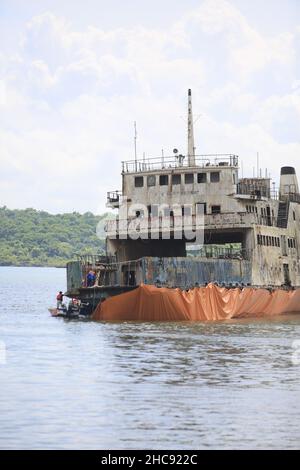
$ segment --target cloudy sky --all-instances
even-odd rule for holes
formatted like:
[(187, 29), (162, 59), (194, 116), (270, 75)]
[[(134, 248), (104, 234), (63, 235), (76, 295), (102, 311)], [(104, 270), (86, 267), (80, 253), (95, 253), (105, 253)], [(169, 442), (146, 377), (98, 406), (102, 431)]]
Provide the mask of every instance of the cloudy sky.
[(134, 157), (133, 136), (133, 121), (138, 121), (138, 155), (159, 156), (162, 148), (169, 155), (175, 146), (184, 153), (186, 149), (186, 111), (187, 89), (192, 87), (194, 115), (200, 115), (195, 126), (195, 142), (198, 153), (236, 153), (242, 158), (244, 175), (252, 175), (258, 151), (262, 168), (267, 167), (276, 182), (281, 164), (294, 164), (300, 176), (300, 0), (94, 0), (0, 0), (0, 204), (13, 208), (35, 207), (55, 213), (67, 211), (91, 211), (99, 213), (105, 210), (106, 191), (121, 188), (120, 162)]

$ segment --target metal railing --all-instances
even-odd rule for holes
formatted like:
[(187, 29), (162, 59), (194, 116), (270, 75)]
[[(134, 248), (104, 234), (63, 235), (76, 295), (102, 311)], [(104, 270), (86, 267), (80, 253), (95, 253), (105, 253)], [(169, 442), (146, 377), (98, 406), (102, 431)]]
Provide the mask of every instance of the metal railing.
[(261, 186), (259, 186), (251, 184), (238, 183), (237, 186), (237, 194), (244, 195), (248, 195), (250, 196), (254, 199), (261, 199), (262, 197), (270, 199), (271, 195), (271, 192), (269, 187)]
[(200, 217), (193, 215), (182, 216), (136, 217), (125, 219), (108, 220), (105, 229), (108, 236), (110, 236), (116, 233), (123, 234), (127, 233), (128, 231), (138, 229), (139, 232), (144, 233), (152, 231), (159, 231), (163, 232), (169, 230), (179, 231), (183, 229), (189, 230), (192, 229), (202, 229), (209, 226), (219, 228), (223, 226), (236, 227), (250, 225), (255, 222), (254, 217), (257, 214), (251, 214), (244, 212), (240, 212), (236, 213), (231, 213), (209, 214), (204, 216), (204, 220)]
[(271, 188), (267, 187), (258, 187), (255, 185), (250, 185), (252, 184), (247, 185), (243, 183), (239, 182), (237, 185), (236, 195), (244, 195), (249, 196), (253, 199), (257, 200), (258, 199), (265, 198), (274, 200), (278, 200), (281, 198), (279, 190), (279, 188), (274, 188), (276, 187)]
[(107, 192), (107, 206), (112, 207), (118, 207), (122, 202), (122, 191), (116, 190), (117, 191), (113, 191)]
[(232, 213), (228, 213), (210, 214), (204, 215), (204, 225), (202, 218), (198, 219), (195, 215), (185, 216), (135, 217), (124, 219), (108, 220), (105, 229), (108, 237), (118, 234), (125, 234), (136, 228), (142, 233), (148, 233), (151, 231), (163, 232), (168, 230), (175, 231), (179, 231), (184, 229), (188, 230), (203, 229), (241, 228), (249, 227), (254, 224), (259, 225), (278, 227), (281, 218), (253, 213), (243, 212), (236, 212)]
[(228, 259), (243, 259), (247, 260), (251, 259), (252, 250), (239, 248), (227, 247), (221, 247), (205, 245), (198, 250), (195, 250), (194, 256), (199, 257), (207, 258)]
[(285, 201), (300, 203), (300, 194), (298, 193), (293, 193), (289, 192), (291, 193), (281, 194), (280, 195), (280, 200)]
[(195, 164), (193, 167), (187, 165), (187, 158), (183, 155), (148, 158), (145, 158), (136, 160), (122, 161), (122, 173), (133, 173), (146, 172), (150, 171), (177, 168), (192, 168), (196, 167), (199, 168), (216, 167), (214, 166), (223, 167), (238, 167), (238, 156), (233, 154), (208, 154), (204, 155), (195, 155)]
[(84, 266), (97, 266), (115, 263), (116, 261), (116, 257), (114, 256), (105, 256), (101, 254), (76, 254), (77, 260), (78, 261)]

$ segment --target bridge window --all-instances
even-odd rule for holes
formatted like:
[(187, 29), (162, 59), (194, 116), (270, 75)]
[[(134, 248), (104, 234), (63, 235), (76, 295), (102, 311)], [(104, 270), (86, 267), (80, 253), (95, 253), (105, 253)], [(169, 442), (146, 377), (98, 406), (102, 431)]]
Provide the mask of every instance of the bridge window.
[(168, 185), (168, 175), (160, 175), (159, 179), (159, 183), (161, 187), (162, 186)]
[(172, 184), (175, 185), (181, 184), (181, 174), (173, 174), (172, 177)]
[(137, 176), (139, 177), (135, 177), (135, 187), (143, 187), (144, 183), (144, 181), (143, 176)]
[(207, 174), (205, 173), (198, 173), (197, 178), (198, 183), (206, 183), (207, 181)]
[(150, 187), (155, 186), (156, 184), (156, 176), (154, 175), (151, 175), (147, 176), (147, 186)]
[(221, 206), (219, 205), (213, 205), (211, 208), (212, 215), (213, 214), (220, 214), (221, 212)]
[(211, 172), (210, 177), (210, 181), (214, 183), (216, 183), (220, 181), (220, 172)]
[(194, 175), (192, 172), (191, 174), (187, 173), (186, 175), (185, 173), (185, 184), (193, 184), (194, 182)]

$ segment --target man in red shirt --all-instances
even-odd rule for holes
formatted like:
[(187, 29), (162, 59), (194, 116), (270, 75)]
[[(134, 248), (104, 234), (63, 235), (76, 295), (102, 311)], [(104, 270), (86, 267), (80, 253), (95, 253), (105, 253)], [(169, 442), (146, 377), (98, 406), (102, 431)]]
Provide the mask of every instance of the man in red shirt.
[(57, 298), (57, 308), (61, 308), (62, 307), (63, 295), (62, 291), (60, 291), (57, 295), (56, 300)]

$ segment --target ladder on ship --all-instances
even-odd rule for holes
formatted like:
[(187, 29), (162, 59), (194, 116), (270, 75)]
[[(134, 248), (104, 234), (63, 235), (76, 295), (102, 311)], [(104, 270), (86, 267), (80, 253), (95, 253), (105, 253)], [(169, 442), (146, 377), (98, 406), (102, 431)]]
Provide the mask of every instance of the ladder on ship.
[(287, 228), (289, 211), (289, 201), (284, 201), (286, 202), (279, 202), (278, 214), (277, 223), (277, 227), (283, 228)]

